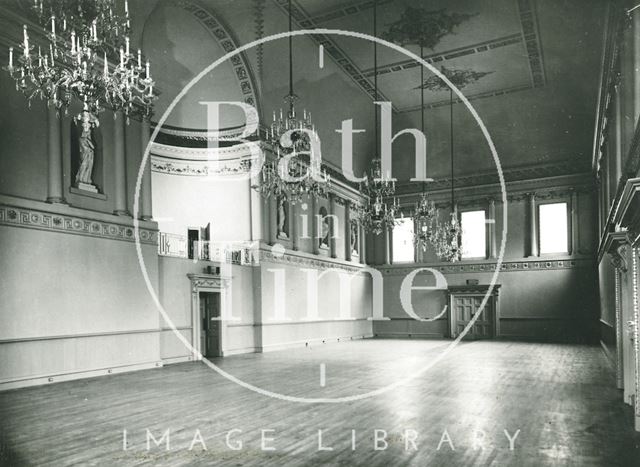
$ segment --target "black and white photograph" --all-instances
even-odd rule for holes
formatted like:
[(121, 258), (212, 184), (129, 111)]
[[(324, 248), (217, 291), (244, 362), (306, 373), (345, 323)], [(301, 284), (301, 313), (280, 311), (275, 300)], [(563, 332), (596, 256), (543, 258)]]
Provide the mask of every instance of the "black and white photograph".
[(0, 0), (0, 466), (198, 466), (267, 467), (347, 466), (640, 467), (640, 0)]

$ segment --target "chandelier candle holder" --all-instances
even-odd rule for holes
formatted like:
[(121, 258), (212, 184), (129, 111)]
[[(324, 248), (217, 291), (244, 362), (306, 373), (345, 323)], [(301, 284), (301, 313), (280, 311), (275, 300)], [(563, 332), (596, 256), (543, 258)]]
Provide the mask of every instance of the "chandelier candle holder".
[[(23, 39), (20, 53), (14, 53), (14, 47), (10, 47), (8, 64), (5, 68), (15, 81), (16, 89), (24, 93), (30, 105), (32, 99), (37, 97), (67, 114), (74, 96), (83, 103), (84, 111), (92, 113), (92, 121), (97, 121), (97, 115), (107, 107), (124, 114), (128, 123), (130, 115), (136, 113), (146, 118), (150, 117), (155, 96), (149, 61), (143, 63), (141, 49), (134, 55), (130, 49), (130, 24), (128, 2), (125, 0), (123, 13), (117, 12), (115, 0), (34, 0), (32, 7), (39, 23), (46, 32), (47, 46), (32, 46), (27, 26), (23, 25)], [(111, 57), (113, 67), (108, 63)]]
[[(275, 156), (275, 160), (266, 162), (263, 166), (262, 171), (261, 183), (253, 187), (264, 197), (274, 196), (285, 197), (292, 205), (300, 202), (304, 196), (326, 196), (330, 188), (331, 177), (322, 168), (321, 157), (304, 157), (305, 154), (310, 154), (318, 145), (311, 144), (311, 137), (317, 138), (314, 126), (311, 122), (311, 113), (303, 109), (302, 118), (296, 113), (295, 103), (298, 99), (293, 88), (293, 69), (292, 36), (289, 36), (289, 93), (283, 98), (288, 108), (286, 115), (281, 108), (278, 115), (273, 111), (273, 120), (267, 132), (266, 139), (273, 149)], [(289, 0), (288, 8), (289, 18), (289, 32), (292, 32), (292, 15), (291, 0)]]
[[(378, 235), (386, 229), (391, 229), (400, 222), (396, 217), (399, 206), (397, 198), (393, 198), (396, 189), (394, 180), (382, 176), (381, 161), (377, 154), (378, 136), (378, 118), (377, 109), (374, 104), (374, 142), (376, 149), (376, 153), (372, 159), (372, 165), (370, 173), (370, 177), (366, 177), (364, 181), (360, 183), (359, 189), (367, 198), (363, 207), (358, 209), (357, 216), (364, 230)], [(377, 42), (373, 43), (374, 55), (374, 101), (378, 100)], [(373, 1), (373, 36), (377, 38), (377, 0)], [(392, 200), (390, 204), (385, 201), (390, 198)]]

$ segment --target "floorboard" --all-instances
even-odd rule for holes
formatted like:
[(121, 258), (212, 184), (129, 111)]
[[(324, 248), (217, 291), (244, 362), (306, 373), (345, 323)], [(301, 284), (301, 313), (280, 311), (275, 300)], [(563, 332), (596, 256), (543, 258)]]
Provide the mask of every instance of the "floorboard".
[[(632, 431), (631, 409), (623, 404), (611, 368), (600, 348), (588, 346), (477, 341), (464, 343), (423, 374), (386, 393), (362, 400), (335, 404), (301, 404), (266, 397), (234, 384), (200, 363), (177, 364), (158, 369), (43, 386), (0, 393), (0, 459), (4, 465), (144, 465), (297, 466), (320, 465), (538, 466), (553, 465), (599, 466), (640, 466), (640, 437)], [(224, 370), (245, 381), (271, 391), (298, 397), (343, 397), (375, 390), (414, 373), (434, 361), (450, 341), (370, 339), (275, 352), (227, 357), (214, 361)], [(146, 429), (158, 439), (169, 428), (170, 450), (164, 445), (147, 450)], [(375, 450), (375, 429), (386, 432), (384, 450)], [(261, 450), (261, 430), (275, 430), (264, 434), (276, 451)], [(231, 430), (230, 443), (242, 442), (242, 450), (230, 450), (224, 439)], [(318, 451), (318, 430), (323, 430), (323, 445), (334, 450)], [(197, 442), (189, 449), (198, 429), (207, 449)], [(511, 451), (504, 429), (511, 437), (520, 429)], [(322, 387), (319, 364), (325, 365), (326, 377)], [(123, 451), (123, 430), (127, 430), (127, 449)], [(416, 434), (415, 447), (407, 440)], [(352, 430), (357, 441), (352, 451)]]

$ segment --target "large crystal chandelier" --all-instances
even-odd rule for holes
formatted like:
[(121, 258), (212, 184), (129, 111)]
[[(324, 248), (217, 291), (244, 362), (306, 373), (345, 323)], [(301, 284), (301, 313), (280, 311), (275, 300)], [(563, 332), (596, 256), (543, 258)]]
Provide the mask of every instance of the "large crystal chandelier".
[[(421, 196), (419, 200), (416, 204), (415, 211), (413, 215), (414, 229), (414, 242), (417, 247), (425, 251), (429, 245), (434, 246), (437, 250), (439, 246), (437, 243), (443, 238), (442, 228), (438, 221), (438, 211), (433, 200), (430, 200), (425, 189), (425, 182), (423, 182)], [(421, 130), (424, 135), (425, 129), (424, 100), (425, 87), (421, 85), (424, 83), (424, 67), (421, 66), (420, 80), (421, 102)], [(421, 44), (420, 49), (420, 56), (423, 57), (423, 47)]]
[(453, 132), (453, 90), (450, 89), (450, 141), (451, 183), (451, 208), (450, 219), (438, 233), (438, 240), (436, 246), (436, 253), (441, 259), (451, 262), (455, 262), (460, 259), (461, 251), (460, 239), (461, 229), (455, 202), (454, 171), (454, 152), (453, 145), (454, 141)]
[[(370, 174), (360, 185), (360, 190), (367, 198), (364, 205), (357, 211), (357, 216), (365, 232), (371, 232), (378, 235), (386, 229), (391, 229), (397, 223), (396, 214), (399, 208), (398, 201), (395, 197), (390, 205), (385, 200), (392, 197), (395, 193), (395, 182), (382, 175), (380, 159), (377, 154), (378, 142), (378, 113), (374, 104), (374, 142), (376, 150), (376, 154), (373, 159)], [(377, 42), (374, 42), (374, 100), (378, 101), (377, 60)], [(373, 36), (377, 37), (377, 0), (373, 1)]]
[[(302, 130), (311, 131), (316, 139), (315, 128), (311, 121), (311, 113), (303, 110), (301, 119), (295, 108), (295, 102), (298, 98), (293, 89), (293, 69), (292, 36), (289, 35), (289, 93), (284, 99), (288, 109), (285, 114), (281, 108), (279, 114), (273, 113), (273, 120), (267, 132), (267, 142), (270, 143), (276, 154), (275, 160), (266, 162), (262, 169), (261, 183), (254, 187), (265, 197), (273, 195), (279, 197), (283, 196), (292, 204), (298, 203), (305, 195), (318, 196), (324, 196), (328, 191), (330, 184), (330, 176), (322, 169), (320, 157), (304, 157), (315, 149), (309, 134)], [(289, 33), (292, 31), (292, 15), (291, 0), (288, 2)]]
[(106, 106), (116, 111), (122, 111), (128, 121), (130, 115), (136, 113), (149, 117), (155, 99), (149, 61), (143, 63), (141, 51), (134, 55), (130, 49), (130, 24), (128, 2), (124, 1), (123, 12), (118, 11), (115, 0), (34, 0), (32, 8), (46, 33), (47, 45), (32, 45), (27, 26), (23, 26), (23, 40), (20, 53), (14, 54), (14, 47), (9, 47), (9, 64), (6, 68), (15, 81), (17, 90), (23, 91), (30, 103), (34, 96), (44, 100), (66, 114), (74, 96), (84, 103), (84, 111), (90, 112), (92, 122), (97, 122), (97, 116)]

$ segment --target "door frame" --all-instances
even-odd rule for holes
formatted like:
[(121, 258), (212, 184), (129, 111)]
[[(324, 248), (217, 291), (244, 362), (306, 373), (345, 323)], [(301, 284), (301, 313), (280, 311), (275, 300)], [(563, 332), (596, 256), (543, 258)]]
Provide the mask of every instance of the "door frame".
[[(448, 305), (449, 337), (453, 338), (457, 337), (456, 332), (456, 325), (457, 319), (454, 310), (455, 297), (474, 297), (484, 299), (489, 289), (489, 285), (466, 285), (464, 286), (450, 286), (448, 289)], [(487, 305), (491, 303), (493, 306), (491, 318), (492, 320), (492, 334), (491, 339), (497, 339), (500, 335), (500, 328), (499, 291), (502, 284), (495, 284), (491, 294), (488, 298), (482, 313), (486, 312)]]
[(224, 356), (225, 343), (226, 339), (226, 323), (225, 319), (228, 300), (227, 294), (229, 290), (229, 278), (224, 278), (218, 275), (202, 274), (187, 274), (191, 284), (191, 313), (192, 331), (191, 335), (192, 343), (192, 360), (203, 360), (201, 340), (202, 325), (200, 307), (200, 292), (211, 292), (220, 294), (220, 323), (219, 342), (220, 356)]

